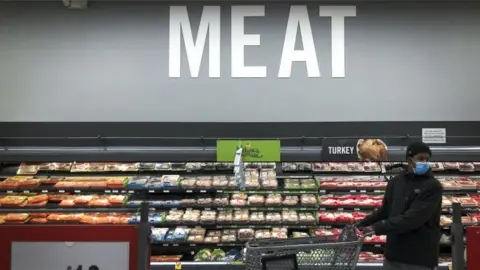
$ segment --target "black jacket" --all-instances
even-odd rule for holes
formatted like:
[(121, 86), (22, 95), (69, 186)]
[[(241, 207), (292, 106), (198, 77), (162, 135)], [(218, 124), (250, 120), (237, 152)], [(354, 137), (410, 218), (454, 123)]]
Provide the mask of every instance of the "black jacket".
[(371, 226), (377, 235), (387, 235), (387, 241), (385, 247), (385, 257), (388, 261), (434, 268), (438, 265), (440, 230), (440, 221), (442, 197), (442, 187), (439, 181), (434, 178), (430, 173), (424, 176), (418, 176), (404, 172), (389, 180), (382, 206), (376, 211), (360, 222), (359, 226)]

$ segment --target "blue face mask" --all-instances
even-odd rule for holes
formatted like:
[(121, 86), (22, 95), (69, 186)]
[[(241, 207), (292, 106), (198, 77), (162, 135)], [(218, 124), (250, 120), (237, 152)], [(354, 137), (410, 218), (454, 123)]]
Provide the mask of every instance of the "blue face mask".
[(430, 166), (429, 162), (416, 162), (415, 167), (413, 169), (414, 174), (417, 175), (424, 175), (429, 171), (430, 167)]

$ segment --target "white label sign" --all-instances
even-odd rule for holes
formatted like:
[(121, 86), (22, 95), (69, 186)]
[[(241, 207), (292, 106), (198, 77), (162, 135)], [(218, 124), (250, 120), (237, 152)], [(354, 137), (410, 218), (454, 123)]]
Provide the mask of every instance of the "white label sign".
[(13, 242), (11, 252), (11, 270), (41, 269), (56, 270), (129, 270), (129, 242)]
[(445, 144), (446, 142), (446, 129), (444, 128), (423, 128), (422, 131), (422, 140), (424, 143), (431, 144)]

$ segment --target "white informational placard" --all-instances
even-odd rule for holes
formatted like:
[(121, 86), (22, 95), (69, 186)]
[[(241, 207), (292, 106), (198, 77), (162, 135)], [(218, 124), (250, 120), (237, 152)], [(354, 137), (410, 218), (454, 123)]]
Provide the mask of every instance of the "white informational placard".
[(54, 270), (129, 270), (129, 242), (13, 242), (11, 252), (11, 270), (25, 270), (29, 269)]
[(424, 143), (431, 144), (445, 144), (447, 139), (446, 136), (446, 129), (444, 128), (423, 128), (422, 131), (422, 140)]

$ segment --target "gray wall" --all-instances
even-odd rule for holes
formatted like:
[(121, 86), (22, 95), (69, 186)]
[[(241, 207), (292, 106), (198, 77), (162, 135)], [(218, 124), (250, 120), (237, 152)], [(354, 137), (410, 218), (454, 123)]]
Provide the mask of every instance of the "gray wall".
[[(261, 47), (249, 47), (246, 52), (246, 64), (263, 64), (267, 66), (268, 78), (240, 79), (230, 77), (230, 51), (229, 6), (222, 7), (221, 63), (222, 67), (221, 79), (208, 78), (208, 51), (205, 51), (199, 78), (191, 78), (185, 57), (182, 62), (182, 78), (168, 78), (168, 38), (169, 8), (164, 4), (94, 3), (88, 11), (67, 11), (58, 3), (22, 4), (0, 4), (0, 121), (170, 121), (191, 122), (256, 121), (260, 122), (295, 121), (480, 121), (480, 75), (480, 3), (434, 3), (383, 3), (357, 4), (357, 17), (346, 19), (346, 78), (331, 78), (330, 19), (318, 17), (318, 4), (310, 6), (310, 17), (322, 78), (307, 78), (304, 64), (295, 64), (291, 78), (277, 78), (288, 12), (288, 5), (267, 5), (265, 18), (246, 19), (245, 32), (261, 34)], [(193, 30), (197, 30), (201, 9), (193, 6), (189, 8)]]

